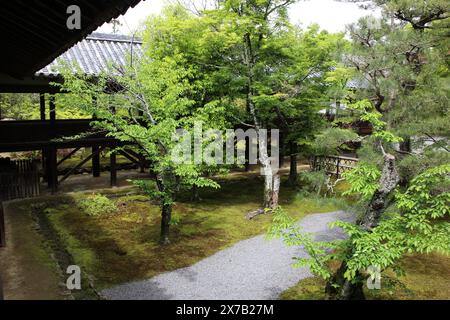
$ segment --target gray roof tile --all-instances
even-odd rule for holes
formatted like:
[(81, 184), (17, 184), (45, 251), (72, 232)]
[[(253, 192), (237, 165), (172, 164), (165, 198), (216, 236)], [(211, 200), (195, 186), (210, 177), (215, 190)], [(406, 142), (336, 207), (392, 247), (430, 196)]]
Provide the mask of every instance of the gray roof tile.
[(142, 54), (142, 44), (141, 40), (129, 36), (121, 35), (98, 33), (93, 33), (61, 55), (48, 65), (35, 73), (35, 77), (55, 77), (59, 76), (58, 67), (60, 67), (62, 61), (67, 64), (72, 65), (78, 65), (85, 74), (95, 76), (106, 69), (111, 64), (124, 65), (127, 60), (127, 56), (132, 53), (139, 56)]

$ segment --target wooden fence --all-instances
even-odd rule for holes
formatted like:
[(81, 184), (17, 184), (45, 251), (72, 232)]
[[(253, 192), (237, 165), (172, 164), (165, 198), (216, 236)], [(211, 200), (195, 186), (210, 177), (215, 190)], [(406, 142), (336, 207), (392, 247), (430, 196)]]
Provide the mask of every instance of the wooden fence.
[(11, 160), (7, 158), (5, 159), (0, 159), (0, 202), (20, 198), (25, 198), (38, 196), (40, 192), (39, 183), (39, 175), (37, 167), (37, 162), (34, 160)]
[(357, 158), (341, 156), (314, 156), (311, 160), (310, 165), (313, 171), (324, 170), (328, 174), (336, 177), (340, 177), (342, 173), (355, 167), (358, 161)]
[(33, 160), (11, 160), (8, 158), (0, 158), (0, 247), (5, 246), (5, 228), (3, 210), (3, 201), (11, 200), (19, 198), (26, 198), (38, 196), (40, 192), (39, 183), (39, 175), (37, 167), (37, 162)]

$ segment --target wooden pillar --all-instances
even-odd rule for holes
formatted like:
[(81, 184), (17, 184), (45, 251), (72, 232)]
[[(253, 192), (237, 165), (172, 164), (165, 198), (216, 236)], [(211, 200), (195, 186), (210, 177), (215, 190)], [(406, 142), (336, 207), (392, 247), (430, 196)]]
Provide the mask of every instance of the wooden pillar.
[(100, 177), (100, 152), (98, 152), (99, 148), (98, 146), (93, 146), (92, 149), (93, 156), (92, 159), (92, 171), (93, 177)]
[[(51, 190), (52, 194), (56, 193), (57, 189), (57, 150), (55, 146), (47, 148), (46, 152), (46, 159), (45, 163), (46, 167), (46, 178), (48, 186)], [(50, 95), (49, 100), (49, 109), (50, 131), (50, 139), (53, 139), (55, 137), (56, 117), (56, 110), (55, 99), (54, 95)]]
[(48, 155), (48, 150), (49, 149), (46, 148), (42, 149), (42, 169), (43, 177), (42, 181), (44, 182), (48, 182), (48, 159), (47, 161)]
[(110, 153), (110, 183), (111, 187), (113, 187), (117, 186), (117, 175), (116, 158), (116, 154), (117, 153), (114, 152)]
[(46, 110), (45, 103), (45, 95), (44, 93), (40, 93), (40, 120), (45, 120), (46, 116), (45, 115)]
[(58, 183), (57, 162), (57, 151), (56, 147), (52, 147), (48, 149), (47, 158), (47, 177), (48, 187), (52, 189), (51, 190), (52, 194), (55, 194), (57, 191)]
[[(92, 155), (93, 153), (92, 162), (92, 171), (93, 177), (100, 177), (100, 153), (98, 152), (99, 148), (98, 146), (93, 146), (92, 149)], [(96, 96), (92, 96), (92, 102), (94, 106), (97, 105), (97, 98)], [(94, 114), (93, 113), (92, 118), (93, 120), (97, 119), (96, 115)]]
[[(41, 159), (43, 175), (43, 181), (45, 182), (48, 180), (47, 177), (46, 155), (47, 151), (46, 149), (42, 149), (41, 152)], [(40, 119), (41, 121), (45, 121), (46, 117), (45, 95), (44, 93), (40, 93)]]
[(55, 99), (54, 95), (51, 95), (49, 101), (49, 116), (51, 123), (55, 123), (56, 119), (56, 112)]

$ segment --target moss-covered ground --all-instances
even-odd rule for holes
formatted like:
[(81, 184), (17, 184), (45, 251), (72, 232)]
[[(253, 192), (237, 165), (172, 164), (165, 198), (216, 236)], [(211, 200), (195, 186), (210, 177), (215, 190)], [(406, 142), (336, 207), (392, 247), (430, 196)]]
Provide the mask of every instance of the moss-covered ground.
[[(261, 215), (250, 221), (245, 219), (246, 213), (259, 207), (262, 201), (262, 178), (252, 174), (233, 173), (219, 179), (221, 190), (200, 190), (200, 201), (192, 202), (188, 193), (181, 197), (175, 204), (171, 228), (171, 243), (166, 246), (159, 245), (160, 212), (159, 206), (140, 194), (137, 189), (130, 187), (95, 191), (107, 196), (117, 205), (117, 212), (92, 216), (79, 207), (80, 201), (89, 197), (92, 193), (78, 192), (20, 201), (10, 205), (10, 210), (30, 213), (40, 222), (40, 233), (46, 236), (48, 243), (33, 243), (39, 247), (35, 259), (30, 259), (38, 266), (40, 260), (48, 266), (49, 260), (43, 257), (52, 255), (66, 263), (80, 265), (85, 279), (89, 279), (89, 285), (97, 290), (130, 281), (151, 277), (160, 273), (191, 265), (204, 258), (239, 241), (264, 233), (271, 223), (271, 215)], [(371, 290), (366, 292), (368, 299), (450, 299), (450, 257), (435, 254), (408, 256), (401, 261), (407, 276), (398, 277), (391, 273), (383, 274), (381, 290)], [(298, 189), (293, 189), (283, 182), (280, 203), (293, 217), (298, 219), (307, 214), (333, 211), (345, 208), (346, 204), (343, 200), (310, 196), (302, 196)], [(281, 299), (324, 299), (324, 282), (317, 278), (309, 278), (302, 281), (282, 294)], [(76, 294), (75, 298), (94, 298), (93, 289), (86, 288), (86, 280), (82, 294)], [(345, 189), (345, 185), (340, 185), (336, 190)], [(18, 254), (19, 249), (13, 253)]]
[[(365, 295), (367, 299), (398, 300), (433, 300), (450, 299), (450, 256), (434, 253), (429, 254), (419, 254), (409, 255), (403, 258), (400, 264), (405, 273), (404, 275), (398, 276), (393, 273), (388, 271), (382, 274), (380, 290), (369, 290), (365, 288)], [(316, 277), (301, 280), (298, 284), (284, 292), (280, 298), (286, 300), (321, 300), (326, 298), (324, 291), (325, 285), (325, 281)]]
[[(218, 190), (201, 190), (199, 202), (192, 202), (187, 194), (178, 200), (174, 208), (170, 236), (171, 242), (168, 246), (159, 246), (160, 216), (159, 206), (149, 201), (146, 197), (136, 194), (135, 190), (130, 189), (130, 196), (123, 190), (115, 192), (105, 192), (116, 204), (119, 210), (115, 213), (91, 216), (81, 210), (77, 203), (88, 195), (84, 193), (71, 193), (60, 196), (43, 198), (39, 201), (34, 201), (31, 209), (38, 215), (44, 217), (53, 230), (51, 234), (65, 249), (75, 264), (81, 266), (82, 270), (90, 276), (95, 287), (99, 289), (133, 280), (146, 278), (161, 273), (190, 265), (218, 251), (239, 241), (265, 232), (271, 223), (271, 215), (261, 215), (250, 221), (245, 219), (246, 213), (259, 207), (262, 202), (262, 178), (250, 175), (245, 177), (237, 175), (231, 175), (220, 180), (222, 188)], [(283, 183), (280, 203), (292, 216), (299, 218), (310, 213), (335, 211), (341, 207), (343, 202), (332, 199), (305, 198), (298, 195), (296, 190)]]

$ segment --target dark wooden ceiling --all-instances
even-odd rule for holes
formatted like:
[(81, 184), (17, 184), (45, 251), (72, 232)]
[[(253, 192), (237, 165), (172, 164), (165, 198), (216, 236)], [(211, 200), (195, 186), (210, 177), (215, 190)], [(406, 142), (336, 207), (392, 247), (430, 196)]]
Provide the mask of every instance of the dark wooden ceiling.
[[(0, 74), (6, 74), (18, 79), (33, 75), (38, 70), (44, 67), (69, 48), (89, 34), (102, 24), (126, 12), (128, 8), (135, 6), (141, 0), (8, 0), (0, 3)], [(78, 5), (81, 10), (81, 30), (68, 30), (66, 23), (69, 16), (66, 9), (71, 5)]]

